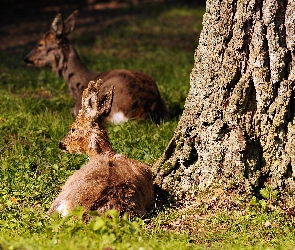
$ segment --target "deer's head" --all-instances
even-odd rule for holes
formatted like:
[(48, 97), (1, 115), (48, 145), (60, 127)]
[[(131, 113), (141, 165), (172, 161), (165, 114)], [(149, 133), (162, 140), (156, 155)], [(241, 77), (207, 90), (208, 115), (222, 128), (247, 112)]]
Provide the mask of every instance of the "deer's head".
[(67, 135), (63, 138), (59, 144), (59, 148), (66, 151), (70, 153), (86, 153), (91, 157), (102, 153), (109, 152), (113, 153), (108, 137), (106, 129), (104, 122), (105, 118), (110, 112), (113, 96), (113, 85), (105, 95), (99, 98), (99, 90), (102, 83), (102, 80), (95, 81), (97, 82), (91, 81), (89, 83), (88, 88), (85, 89), (82, 96), (82, 107), (75, 121), (72, 125)]
[(64, 21), (61, 14), (57, 14), (52, 23), (50, 30), (41, 36), (33, 50), (24, 58), (25, 63), (41, 67), (48, 65), (55, 68), (57, 63), (62, 57), (60, 51), (64, 43), (68, 41), (67, 36), (74, 28), (76, 20), (78, 13), (77, 9)]

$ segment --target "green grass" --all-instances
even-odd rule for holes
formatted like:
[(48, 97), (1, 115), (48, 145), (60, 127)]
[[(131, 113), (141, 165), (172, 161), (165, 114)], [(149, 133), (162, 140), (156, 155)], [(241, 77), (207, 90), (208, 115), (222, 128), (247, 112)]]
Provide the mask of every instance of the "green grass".
[[(104, 217), (95, 216), (91, 222), (85, 223), (80, 220), (81, 212), (78, 208), (74, 215), (63, 219), (47, 216), (46, 212), (67, 178), (87, 160), (86, 156), (72, 155), (59, 152), (57, 145), (67, 132), (74, 119), (69, 113), (73, 103), (68, 94), (66, 85), (62, 79), (58, 79), (49, 69), (38, 69), (26, 67), (22, 62), (20, 54), (25, 55), (32, 47), (24, 46), (9, 52), (0, 50), (0, 155), (0, 249), (174, 249), (294, 249), (294, 218), (277, 209), (273, 210), (268, 209), (263, 202), (257, 201), (250, 205), (247, 211), (226, 213), (207, 211), (206, 204), (198, 204), (189, 208), (164, 208), (155, 209), (144, 218), (130, 221), (127, 217), (120, 219), (114, 211), (110, 211), (109, 215)], [(156, 81), (173, 119), (158, 125), (149, 122), (127, 123), (121, 126), (109, 126), (109, 136), (115, 150), (128, 156), (152, 165), (161, 155), (172, 136), (183, 107), (189, 87), (189, 75), (193, 66), (193, 56), (201, 26), (204, 7), (189, 7), (168, 5), (157, 9), (132, 7), (121, 13), (132, 17), (116, 23), (105, 24), (100, 34), (91, 33), (80, 36), (73, 34), (72, 39), (83, 61), (93, 70), (100, 71), (118, 68), (134, 69), (141, 70), (151, 75)]]

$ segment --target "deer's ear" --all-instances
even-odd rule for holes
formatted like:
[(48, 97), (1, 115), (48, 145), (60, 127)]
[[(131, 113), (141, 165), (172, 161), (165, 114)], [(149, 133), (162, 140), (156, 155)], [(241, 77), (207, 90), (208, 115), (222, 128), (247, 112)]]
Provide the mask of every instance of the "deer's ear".
[(87, 88), (83, 91), (82, 100), (82, 111), (90, 120), (97, 119), (97, 117), (101, 116), (102, 115), (107, 116), (109, 113), (111, 109), (113, 98), (114, 87), (112, 85), (111, 87), (107, 93), (105, 94), (100, 98), (99, 97), (99, 93), (102, 82), (101, 78), (100, 80), (96, 81), (97, 82), (91, 81), (90, 81)]
[(56, 35), (54, 36), (59, 36), (63, 33), (64, 25), (62, 17), (60, 13), (58, 13), (54, 19), (51, 25), (51, 31)]
[(112, 105), (114, 90), (114, 86), (112, 85), (109, 90), (101, 99), (99, 103), (99, 113), (102, 115), (106, 116), (110, 113)]
[(71, 33), (75, 26), (76, 21), (78, 14), (78, 10), (75, 11), (65, 20), (64, 25), (64, 32), (66, 35), (70, 33)]

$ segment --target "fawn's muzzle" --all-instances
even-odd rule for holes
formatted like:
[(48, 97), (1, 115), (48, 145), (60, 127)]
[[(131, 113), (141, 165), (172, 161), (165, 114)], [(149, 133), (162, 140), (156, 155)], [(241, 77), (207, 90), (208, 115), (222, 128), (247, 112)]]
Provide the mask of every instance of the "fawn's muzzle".
[(66, 146), (63, 142), (59, 142), (59, 149), (64, 150), (66, 150)]

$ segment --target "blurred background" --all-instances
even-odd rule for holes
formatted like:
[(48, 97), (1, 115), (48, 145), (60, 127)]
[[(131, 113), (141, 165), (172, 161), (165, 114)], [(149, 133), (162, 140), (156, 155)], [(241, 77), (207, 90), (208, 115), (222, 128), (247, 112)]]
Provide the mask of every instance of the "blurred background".
[(79, 20), (75, 29), (76, 36), (89, 32), (98, 32), (107, 26), (119, 24), (129, 19), (136, 18), (136, 16), (157, 16), (166, 9), (179, 6), (180, 7), (186, 6), (190, 9), (200, 5), (205, 5), (205, 0), (115, 0), (105, 1), (97, 0), (82, 0), (78, 1), (70, 0), (65, 0), (61, 1), (55, 0), (29, 0), (25, 1), (21, 0), (1, 0), (0, 7), (0, 49), (9, 49), (36, 41), (43, 32), (47, 31), (51, 22), (56, 14), (60, 12), (67, 16), (75, 10), (79, 9)]

